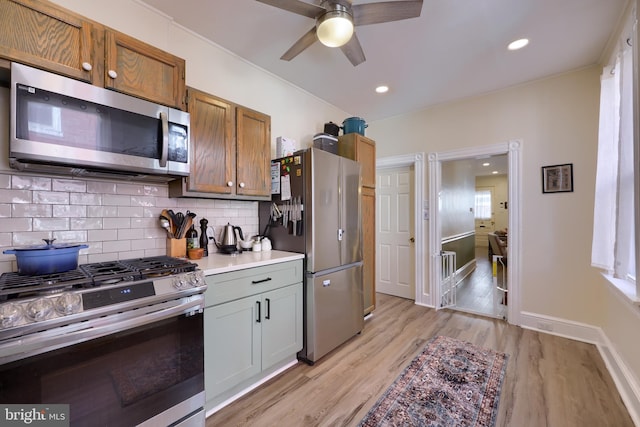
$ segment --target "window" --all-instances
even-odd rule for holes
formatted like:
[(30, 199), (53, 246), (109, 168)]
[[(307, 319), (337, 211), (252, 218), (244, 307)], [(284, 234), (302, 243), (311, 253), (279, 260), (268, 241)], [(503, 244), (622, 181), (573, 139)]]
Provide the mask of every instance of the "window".
[(474, 213), (475, 219), (483, 220), (487, 220), (492, 218), (492, 209), (491, 190), (476, 190), (475, 195), (475, 206)]
[(634, 86), (633, 71), (634, 63), (631, 42), (634, 38), (622, 37), (621, 46), (613, 64), (604, 68), (601, 79), (600, 116), (598, 143), (598, 155), (595, 196), (593, 241), (592, 246), (592, 265), (602, 269), (619, 281), (631, 284), (627, 289), (634, 289), (626, 293), (637, 301), (640, 294), (636, 283), (635, 210), (635, 176), (638, 172), (634, 163), (634, 133), (633, 100)]

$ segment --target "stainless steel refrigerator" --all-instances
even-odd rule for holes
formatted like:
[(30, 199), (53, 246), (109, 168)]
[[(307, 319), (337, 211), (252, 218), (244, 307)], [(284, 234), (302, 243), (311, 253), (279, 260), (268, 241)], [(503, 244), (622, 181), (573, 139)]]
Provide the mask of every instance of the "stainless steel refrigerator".
[(272, 202), (259, 202), (260, 227), (264, 235), (271, 238), (273, 249), (305, 253), (304, 314), (304, 347), (297, 357), (311, 364), (361, 331), (364, 327), (362, 273), (362, 238), (360, 192), (361, 188), (360, 165), (356, 162), (313, 147), (272, 161)]

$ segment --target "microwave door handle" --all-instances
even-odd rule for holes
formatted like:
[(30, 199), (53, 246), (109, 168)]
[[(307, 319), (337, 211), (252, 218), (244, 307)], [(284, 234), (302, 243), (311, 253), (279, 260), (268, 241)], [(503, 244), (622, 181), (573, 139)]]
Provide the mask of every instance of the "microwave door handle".
[(159, 161), (160, 167), (167, 167), (168, 152), (169, 138), (169, 134), (168, 117), (166, 112), (160, 112), (160, 118), (162, 126), (162, 150), (161, 157)]

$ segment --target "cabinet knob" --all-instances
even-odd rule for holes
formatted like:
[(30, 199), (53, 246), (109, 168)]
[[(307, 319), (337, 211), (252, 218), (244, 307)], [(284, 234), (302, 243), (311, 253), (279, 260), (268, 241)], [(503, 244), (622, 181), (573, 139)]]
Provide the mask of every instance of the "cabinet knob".
[(117, 72), (114, 70), (109, 70), (107, 74), (109, 74), (107, 75), (113, 79), (116, 79), (118, 76)]
[(244, 188), (245, 187), (245, 183), (243, 182), (242, 181), (239, 185), (240, 188)]
[(228, 181), (227, 184), (228, 187), (232, 187), (234, 185), (233, 181)]
[(87, 62), (83, 62), (82, 65), (83, 70), (87, 71), (91, 71), (92, 70), (92, 66), (91, 64)]

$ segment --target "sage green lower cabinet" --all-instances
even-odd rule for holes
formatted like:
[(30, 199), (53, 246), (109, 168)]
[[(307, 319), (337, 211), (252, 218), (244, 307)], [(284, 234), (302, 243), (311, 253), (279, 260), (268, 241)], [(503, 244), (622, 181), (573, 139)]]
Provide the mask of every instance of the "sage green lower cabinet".
[(296, 359), (296, 353), (302, 349), (303, 312), (302, 261), (290, 261), (282, 263), (231, 272), (207, 277), (208, 289), (205, 295), (204, 332), (206, 410), (210, 410), (226, 400), (285, 366)]

